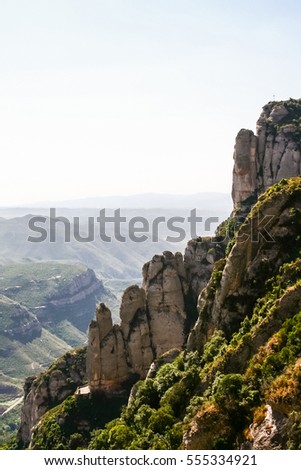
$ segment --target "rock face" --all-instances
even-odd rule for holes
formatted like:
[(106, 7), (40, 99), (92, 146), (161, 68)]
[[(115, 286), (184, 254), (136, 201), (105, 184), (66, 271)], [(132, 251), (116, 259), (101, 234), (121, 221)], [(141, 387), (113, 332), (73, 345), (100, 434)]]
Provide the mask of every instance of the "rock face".
[(284, 432), (288, 419), (284, 414), (274, 409), (269, 405), (267, 405), (266, 408), (265, 416), (262, 422), (258, 425), (252, 424), (250, 428), (250, 433), (252, 440), (252, 449), (257, 450), (278, 450), (285, 449), (285, 445), (287, 440), (287, 437)]
[(257, 194), (258, 185), (257, 178), (257, 138), (251, 130), (241, 129), (236, 138), (234, 156), (233, 180), (232, 193), (232, 197), (235, 205), (246, 200), (256, 194)]
[(188, 285), (192, 303), (196, 305), (198, 297), (201, 292), (206, 286), (212, 274), (216, 261), (217, 261), (225, 256), (226, 240), (221, 237), (207, 237), (209, 238), (195, 239), (189, 241), (185, 250), (184, 263)]
[(24, 404), (22, 408), (21, 421), (21, 425), (18, 434), (18, 440), (29, 444), (33, 427), (37, 424), (41, 416), (47, 411), (60, 403), (69, 395), (75, 392), (76, 388), (84, 382), (86, 378), (86, 348), (82, 348), (81, 350), (73, 351), (67, 353), (58, 360), (45, 372), (38, 377), (30, 377), (25, 381), (24, 390)]
[(125, 383), (134, 377), (145, 378), (149, 368), (154, 359), (173, 348), (183, 349), (185, 341), (185, 325), (187, 317), (185, 309), (185, 296), (188, 290), (182, 254), (178, 253), (164, 252), (162, 256), (155, 255), (152, 260), (143, 266), (143, 287), (132, 286), (125, 290), (122, 299), (120, 311), (121, 325), (112, 325), (110, 312), (104, 304), (99, 305), (95, 321), (90, 322), (87, 358), (88, 381), (92, 392), (106, 391), (110, 392), (123, 387)]
[(301, 111), (300, 100), (288, 100), (290, 101), (277, 103), (271, 102), (264, 106), (257, 124), (257, 136), (252, 131), (244, 129), (240, 130), (236, 138), (234, 157), (232, 196), (235, 208), (246, 203), (254, 203), (257, 197), (272, 185), (282, 179), (297, 176), (300, 172), (301, 159), (300, 128), (300, 121)]
[(182, 348), (185, 340), (184, 334), (186, 315), (184, 297), (187, 293), (188, 288), (186, 280), (186, 274), (184, 268), (182, 255), (179, 253), (173, 254), (169, 252), (164, 252), (163, 256), (155, 256), (150, 263), (146, 264), (143, 269), (143, 288), (145, 289), (150, 328), (152, 338), (152, 342), (155, 358), (172, 348)]

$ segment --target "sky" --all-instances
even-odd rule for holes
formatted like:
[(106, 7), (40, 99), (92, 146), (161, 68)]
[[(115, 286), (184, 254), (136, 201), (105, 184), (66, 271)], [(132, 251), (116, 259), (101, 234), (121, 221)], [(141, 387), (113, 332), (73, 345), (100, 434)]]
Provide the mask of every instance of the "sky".
[(231, 186), (234, 140), (240, 128), (256, 129), (256, 122), (264, 104), (273, 99), (300, 98), (301, 71), (300, 48), (301, 3), (297, 0), (278, 1), (192, 0), (0, 0), (0, 159), (1, 165), (0, 206), (47, 200), (55, 201), (107, 195), (126, 195), (150, 192), (184, 194), (212, 191), (230, 192)]

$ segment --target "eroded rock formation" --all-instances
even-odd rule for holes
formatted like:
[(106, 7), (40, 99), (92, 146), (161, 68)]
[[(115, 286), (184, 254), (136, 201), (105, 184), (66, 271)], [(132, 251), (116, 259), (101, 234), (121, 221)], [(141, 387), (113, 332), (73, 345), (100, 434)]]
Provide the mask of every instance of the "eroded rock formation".
[(225, 250), (227, 242), (227, 239), (222, 237), (210, 237), (204, 238), (194, 239), (189, 241), (185, 250), (184, 261), (188, 285), (192, 303), (196, 305), (198, 297), (203, 289), (205, 288), (212, 274), (216, 261), (217, 261), (225, 256)]
[(293, 177), (300, 174), (301, 157), (300, 136), (298, 124), (294, 124), (295, 119), (298, 123), (300, 112), (298, 100), (291, 100), (287, 102), (271, 102), (264, 106), (261, 115), (257, 122), (256, 135), (250, 130), (241, 129), (236, 138), (234, 157), (232, 196), (235, 209), (242, 204), (255, 202), (259, 194), (263, 193), (269, 187), (283, 178)]
[(188, 287), (182, 254), (178, 253), (164, 252), (162, 256), (155, 255), (152, 260), (143, 266), (143, 282), (142, 287), (132, 286), (125, 290), (122, 299), (120, 311), (121, 325), (113, 325), (110, 312), (104, 304), (100, 304), (97, 311), (96, 320), (91, 322), (89, 329), (89, 335), (87, 359), (88, 381), (92, 392), (103, 391), (111, 391), (123, 386), (131, 377), (145, 378), (149, 368), (154, 359), (173, 348), (183, 348), (185, 341), (185, 325), (187, 317), (185, 309), (185, 296), (188, 291)]

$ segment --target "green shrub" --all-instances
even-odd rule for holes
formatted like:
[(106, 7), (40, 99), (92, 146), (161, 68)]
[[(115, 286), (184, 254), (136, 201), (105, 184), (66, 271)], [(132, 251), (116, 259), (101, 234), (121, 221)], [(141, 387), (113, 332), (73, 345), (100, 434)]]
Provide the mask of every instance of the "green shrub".
[(223, 353), (227, 346), (227, 341), (225, 337), (224, 332), (220, 330), (216, 330), (208, 342), (204, 345), (204, 349), (203, 354), (201, 359), (201, 363), (204, 364), (212, 362), (215, 358), (217, 356)]

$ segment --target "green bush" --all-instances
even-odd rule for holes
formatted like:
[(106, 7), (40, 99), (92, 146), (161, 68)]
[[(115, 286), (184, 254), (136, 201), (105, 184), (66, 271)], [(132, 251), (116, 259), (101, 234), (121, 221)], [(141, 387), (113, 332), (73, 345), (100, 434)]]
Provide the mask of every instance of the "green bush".
[(204, 364), (212, 362), (215, 358), (217, 356), (223, 353), (227, 346), (227, 342), (223, 331), (219, 330), (216, 330), (208, 342), (204, 345), (204, 349), (203, 354), (201, 359), (201, 363)]

